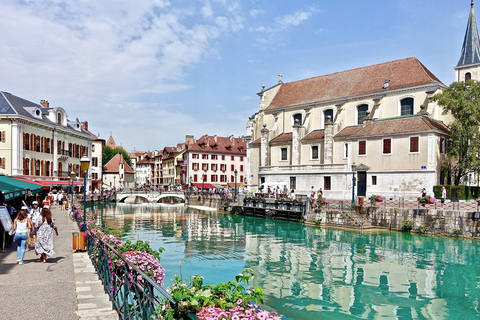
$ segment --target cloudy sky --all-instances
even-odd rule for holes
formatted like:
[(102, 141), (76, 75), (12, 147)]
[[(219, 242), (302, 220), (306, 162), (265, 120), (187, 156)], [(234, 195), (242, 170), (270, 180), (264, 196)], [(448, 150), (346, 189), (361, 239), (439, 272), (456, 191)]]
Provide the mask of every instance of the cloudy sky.
[(47, 99), (53, 107), (61, 106), (66, 109), (70, 119), (88, 120), (91, 131), (106, 140), (111, 132), (117, 143), (129, 150), (155, 150), (184, 141), (186, 134), (244, 135), (247, 118), (258, 110), (258, 93), (263, 83), (269, 87), (278, 81), (278, 74), (282, 73), (285, 82), (407, 57), (415, 56), (447, 85), (454, 80), (453, 68), (458, 61), (470, 7), (470, 0), (364, 0), (323, 1), (261, 0), (232, 1), (228, 0), (2, 0), (0, 12), (0, 89), (34, 102)]

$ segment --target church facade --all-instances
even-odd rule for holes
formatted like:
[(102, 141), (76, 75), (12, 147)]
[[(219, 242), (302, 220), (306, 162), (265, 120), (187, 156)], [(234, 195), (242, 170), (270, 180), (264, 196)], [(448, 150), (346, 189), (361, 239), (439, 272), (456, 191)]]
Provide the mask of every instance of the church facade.
[[(373, 194), (391, 197), (417, 197), (423, 187), (432, 195), (434, 185), (443, 184), (449, 182), (441, 169), (450, 132), (448, 125), (453, 119), (450, 114), (443, 114), (442, 109), (433, 99), (434, 95), (442, 91), (445, 85), (415, 57), (407, 58), (286, 83), (279, 80), (277, 84), (269, 88), (263, 87), (258, 94), (260, 101), (259, 111), (248, 119), (246, 129), (248, 169), (248, 184), (253, 192), (260, 184), (274, 182), (294, 188), (297, 194), (308, 194), (312, 185), (317, 190), (322, 187), (325, 197), (333, 199), (352, 199), (352, 192), (355, 186), (354, 196), (369, 196)], [(456, 81), (476, 80), (480, 74), (480, 47), (472, 1), (470, 14), (460, 59), (456, 67)]]

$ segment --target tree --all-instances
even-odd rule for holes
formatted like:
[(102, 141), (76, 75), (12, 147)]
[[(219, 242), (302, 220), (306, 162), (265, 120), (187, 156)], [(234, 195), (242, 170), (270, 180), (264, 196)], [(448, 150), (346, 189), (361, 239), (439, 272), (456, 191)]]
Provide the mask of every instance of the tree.
[(114, 149), (108, 146), (103, 147), (102, 164), (104, 166), (117, 154), (121, 154), (129, 166), (131, 166), (131, 160), (127, 152), (123, 149), (118, 147)]
[(434, 98), (443, 109), (443, 114), (451, 113), (454, 118), (453, 122), (449, 125), (451, 132), (451, 143), (448, 144), (446, 150), (448, 155), (445, 164), (448, 168), (453, 176), (454, 184), (459, 185), (469, 173), (476, 173), (480, 172), (480, 161), (479, 157), (480, 145), (480, 134), (479, 130), (480, 122), (480, 83), (472, 80), (465, 82), (454, 82), (441, 93), (435, 95)]

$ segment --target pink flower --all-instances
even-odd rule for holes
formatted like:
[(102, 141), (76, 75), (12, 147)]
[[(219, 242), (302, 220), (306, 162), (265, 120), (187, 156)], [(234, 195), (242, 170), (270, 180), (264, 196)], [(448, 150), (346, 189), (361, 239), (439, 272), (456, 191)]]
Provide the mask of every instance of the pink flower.
[(239, 304), (243, 303), (242, 302), (242, 299), (238, 299), (236, 303)]

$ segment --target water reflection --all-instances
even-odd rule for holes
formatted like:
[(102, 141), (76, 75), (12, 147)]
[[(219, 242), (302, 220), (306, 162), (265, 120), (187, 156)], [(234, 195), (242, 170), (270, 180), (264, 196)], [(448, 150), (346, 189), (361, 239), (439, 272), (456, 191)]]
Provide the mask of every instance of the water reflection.
[(192, 210), (185, 210), (183, 206), (150, 205), (121, 205), (103, 208), (103, 220), (108, 226), (122, 231), (127, 239), (149, 240), (154, 247), (166, 247), (161, 261), (167, 272), (166, 284), (170, 284), (174, 274), (180, 274), (178, 262), (182, 260), (182, 271), (184, 278), (197, 273), (204, 275), (209, 283), (229, 281), (245, 267), (253, 268), (257, 276), (254, 285), (263, 287), (266, 292), (266, 305), (285, 315), (287, 319), (348, 319), (352, 318), (375, 319), (380, 317), (389, 319), (474, 319), (480, 316), (479, 304), (480, 294), (480, 245), (478, 241), (423, 236), (393, 232), (365, 233), (326, 228), (316, 228), (288, 222), (222, 214), (213, 212), (205, 213)]

